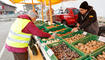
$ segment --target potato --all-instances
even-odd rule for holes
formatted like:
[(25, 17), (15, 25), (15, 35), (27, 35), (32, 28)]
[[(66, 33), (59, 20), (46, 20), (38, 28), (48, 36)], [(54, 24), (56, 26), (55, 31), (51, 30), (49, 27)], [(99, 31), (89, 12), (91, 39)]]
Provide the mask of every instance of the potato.
[(80, 39), (85, 37), (86, 36), (82, 34), (78, 34), (70, 38), (65, 38), (64, 41), (65, 39), (68, 43), (72, 43)]
[[(79, 44), (74, 46), (79, 49), (85, 53), (87, 54), (91, 53), (97, 49), (105, 45), (105, 43), (103, 42), (96, 41), (92, 40), (93, 41), (90, 41), (87, 43), (86, 44), (78, 43)], [(105, 54), (105, 53), (104, 52), (104, 54)]]
[(98, 60), (105, 60), (105, 52), (103, 50), (102, 55), (99, 55), (95, 58)]

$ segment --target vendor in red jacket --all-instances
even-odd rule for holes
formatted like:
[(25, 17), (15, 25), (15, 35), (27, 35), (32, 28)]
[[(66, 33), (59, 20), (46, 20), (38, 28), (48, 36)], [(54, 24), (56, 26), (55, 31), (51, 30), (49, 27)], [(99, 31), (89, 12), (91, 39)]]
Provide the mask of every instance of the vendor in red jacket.
[(41, 37), (48, 37), (49, 38), (50, 37), (51, 39), (51, 35), (47, 33), (42, 31), (37, 27), (36, 27), (34, 23), (37, 17), (37, 14), (35, 12), (31, 11), (30, 10), (27, 14), (18, 16), (18, 17), (12, 25), (7, 39), (6, 42), (6, 46), (7, 50), (13, 53), (14, 57), (15, 60), (28, 60), (28, 49), (27, 51), (29, 41), (32, 35), (38, 36)]

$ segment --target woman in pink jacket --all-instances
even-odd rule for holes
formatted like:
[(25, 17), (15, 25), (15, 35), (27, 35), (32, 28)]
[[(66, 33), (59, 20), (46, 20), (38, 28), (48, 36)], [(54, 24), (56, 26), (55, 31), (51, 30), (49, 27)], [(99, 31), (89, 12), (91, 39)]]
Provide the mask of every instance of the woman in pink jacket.
[[(35, 35), (41, 37), (49, 37), (47, 38), (51, 37), (51, 35), (45, 32), (44, 32), (37, 27), (35, 26), (33, 22), (35, 22), (36, 18), (37, 18), (37, 14), (35, 12), (31, 11), (30, 10), (28, 14), (21, 15), (17, 17), (22, 20), (23, 18), (23, 20), (26, 19), (31, 21), (26, 25), (24, 29), (22, 29), (22, 33)], [(13, 53), (14, 57), (15, 60), (28, 60), (28, 49), (27, 51), (28, 47), (20, 48), (15, 47), (11, 46), (6, 43), (6, 46), (7, 50)], [(9, 43), (9, 42), (8, 41), (8, 43)]]

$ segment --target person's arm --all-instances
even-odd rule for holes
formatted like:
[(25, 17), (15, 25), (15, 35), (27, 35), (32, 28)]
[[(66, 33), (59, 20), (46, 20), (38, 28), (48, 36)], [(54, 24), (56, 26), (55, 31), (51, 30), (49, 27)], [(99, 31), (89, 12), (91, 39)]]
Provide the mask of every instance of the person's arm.
[(22, 32), (27, 33), (41, 37), (51, 37), (51, 35), (45, 32), (44, 32), (37, 27), (35, 26), (33, 22), (29, 22), (27, 26), (22, 30)]
[(80, 20), (81, 16), (79, 12), (78, 14), (77, 25), (77, 26), (72, 29), (72, 32), (77, 31), (79, 29), (80, 25), (81, 19)]
[(80, 24), (81, 22), (81, 16), (80, 11), (78, 14), (77, 23)]
[(87, 17), (85, 22), (80, 26), (81, 30), (83, 27), (84, 29), (89, 26), (93, 23), (97, 21), (97, 19), (96, 12), (94, 10), (92, 11), (91, 12), (88, 17)]

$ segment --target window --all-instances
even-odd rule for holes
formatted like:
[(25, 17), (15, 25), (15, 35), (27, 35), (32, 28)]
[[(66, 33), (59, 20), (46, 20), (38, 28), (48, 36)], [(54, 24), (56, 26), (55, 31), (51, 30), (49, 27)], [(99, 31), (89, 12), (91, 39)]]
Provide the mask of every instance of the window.
[(67, 8), (64, 13), (67, 14), (69, 13), (69, 10)]
[(77, 9), (73, 9), (74, 16), (75, 14), (76, 16), (79, 12), (79, 10)]

